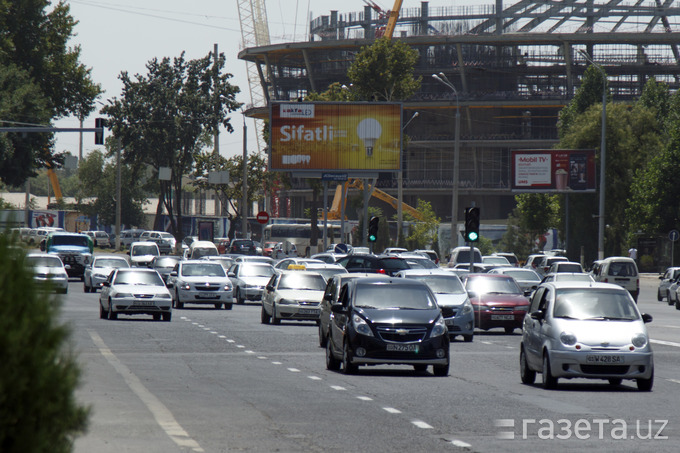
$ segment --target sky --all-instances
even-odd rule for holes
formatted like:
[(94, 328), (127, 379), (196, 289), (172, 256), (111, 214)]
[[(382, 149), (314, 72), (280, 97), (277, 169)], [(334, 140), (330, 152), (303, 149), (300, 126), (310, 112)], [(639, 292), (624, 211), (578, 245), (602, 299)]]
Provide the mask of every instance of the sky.
[[(92, 79), (105, 90), (99, 101), (105, 103), (109, 99), (121, 96), (122, 85), (118, 77), (125, 70), (132, 76), (136, 74), (147, 75), (145, 64), (153, 58), (176, 57), (185, 52), (185, 59), (201, 58), (212, 51), (215, 43), (226, 58), (226, 72), (233, 74), (230, 84), (241, 87), (236, 100), (245, 104), (250, 102), (245, 62), (237, 58), (242, 42), (238, 10), (238, 0), (66, 0), (73, 18), (79, 22), (75, 28), (75, 36), (69, 45), (81, 45), (81, 63), (92, 69)], [(310, 15), (315, 18), (336, 9), (341, 13), (362, 11), (365, 4), (363, 0), (265, 0), (271, 43), (305, 40)], [(220, 153), (226, 157), (243, 153), (243, 116), (235, 111), (230, 118), (235, 132), (230, 134), (223, 130), (220, 135)], [(56, 148), (57, 152), (68, 151), (79, 156), (79, 133), (57, 133)], [(257, 149), (254, 120), (246, 119), (248, 149), (251, 153)], [(94, 133), (83, 134), (83, 156), (93, 150), (103, 148), (94, 144)], [(77, 118), (65, 118), (54, 123), (58, 127), (79, 127)], [(95, 118), (102, 115), (97, 113), (101, 105), (84, 123), (84, 127), (94, 127)], [(431, 6), (461, 5), (460, 1), (435, 1), (430, 2)], [(404, 0), (402, 7), (420, 7), (420, 0)], [(384, 9), (389, 10), (394, 2), (390, 0), (374, 0)]]

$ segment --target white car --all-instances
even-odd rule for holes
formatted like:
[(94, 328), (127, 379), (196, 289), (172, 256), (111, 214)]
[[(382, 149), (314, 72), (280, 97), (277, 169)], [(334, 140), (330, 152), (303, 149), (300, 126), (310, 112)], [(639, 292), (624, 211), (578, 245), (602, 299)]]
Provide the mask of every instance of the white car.
[(230, 269), (228, 273), (233, 285), (234, 296), (237, 304), (244, 304), (246, 300), (261, 300), (263, 291), (269, 280), (276, 270), (270, 265), (265, 263), (249, 262), (244, 262), (240, 263), (235, 263)]
[(283, 271), (273, 275), (266, 286), (266, 290), (262, 297), (261, 320), (262, 324), (280, 324), (281, 320), (307, 321), (312, 320), (318, 323), (320, 318), (320, 306), (327, 283), (321, 275), (313, 272)]
[(303, 266), (307, 264), (313, 263), (318, 264), (326, 264), (322, 261), (317, 259), (309, 258), (284, 258), (277, 262), (274, 266), (275, 269), (280, 270), (288, 270), (289, 266), (294, 266), (289, 269), (293, 269), (297, 266)]
[(118, 314), (137, 315), (143, 314), (152, 315), (154, 320), (171, 321), (172, 311), (172, 297), (159, 273), (153, 269), (131, 268), (125, 269), (115, 269), (104, 283), (99, 297), (100, 319), (117, 320)]
[(91, 237), (93, 241), (95, 246), (102, 248), (106, 248), (110, 246), (110, 241), (108, 233), (101, 231), (83, 231), (82, 233), (87, 235)]
[(148, 267), (156, 256), (160, 256), (160, 252), (156, 243), (147, 241), (143, 242), (133, 242), (130, 246), (129, 256), (132, 267)]
[(32, 270), (34, 279), (40, 286), (49, 287), (60, 293), (66, 294), (68, 291), (68, 275), (65, 266), (58, 255), (43, 253), (31, 253), (26, 256), (26, 261)]
[(173, 299), (175, 308), (183, 308), (185, 304), (210, 304), (219, 310), (223, 305), (226, 310), (232, 310), (233, 298), (232, 284), (221, 264), (217, 262), (202, 259), (200, 260), (190, 260), (178, 261), (167, 280), (167, 285), (173, 292)]
[(84, 293), (95, 292), (101, 288), (103, 284), (114, 269), (121, 268), (129, 268), (130, 266), (126, 258), (120, 255), (105, 255), (100, 256), (95, 256), (92, 262), (86, 266), (83, 278)]

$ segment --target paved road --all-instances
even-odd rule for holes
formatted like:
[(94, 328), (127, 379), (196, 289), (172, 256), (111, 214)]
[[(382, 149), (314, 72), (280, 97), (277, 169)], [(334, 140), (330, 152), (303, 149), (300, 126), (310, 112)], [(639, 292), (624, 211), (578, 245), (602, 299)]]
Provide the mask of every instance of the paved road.
[(72, 327), (74, 348), (83, 366), (83, 383), (76, 396), (93, 410), (89, 432), (76, 440), (75, 452), (248, 452), (445, 451), (501, 452), (506, 451), (635, 451), (676, 452), (680, 443), (680, 421), (677, 416), (680, 385), (680, 311), (656, 301), (657, 278), (643, 278), (639, 306), (654, 317), (654, 322), (648, 325), (655, 349), (656, 380), (653, 393), (639, 393), (631, 380), (616, 388), (603, 382), (582, 380), (562, 381), (555, 392), (520, 384), (518, 365), (519, 330), (513, 335), (478, 332), (473, 343), (453, 342), (451, 374), (443, 379), (405, 367), (363, 367), (354, 377), (326, 370), (323, 350), (317, 346), (317, 327), (312, 323), (283, 323), (279, 326), (260, 325), (260, 305), (235, 306), (231, 312), (200, 307), (173, 311), (173, 322), (152, 322), (149, 317), (120, 317), (117, 322), (98, 319), (98, 294), (83, 294), (81, 282), (71, 281), (62, 316)]

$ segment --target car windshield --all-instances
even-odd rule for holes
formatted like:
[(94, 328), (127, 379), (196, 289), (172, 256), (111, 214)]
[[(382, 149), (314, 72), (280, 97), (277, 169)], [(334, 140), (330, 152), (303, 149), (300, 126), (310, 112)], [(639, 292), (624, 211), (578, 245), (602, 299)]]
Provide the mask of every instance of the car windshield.
[(557, 292), (553, 313), (553, 317), (560, 318), (586, 320), (638, 320), (639, 316), (633, 301), (625, 291), (614, 290), (584, 289), (564, 289)]
[(240, 271), (240, 277), (270, 277), (273, 275), (274, 271), (273, 267), (269, 265), (242, 265)]
[(438, 267), (433, 261), (428, 258), (422, 259), (406, 258), (407, 263), (411, 268), (418, 269), (437, 269)]
[(136, 285), (159, 286), (164, 286), (164, 282), (157, 272), (124, 271), (126, 272), (118, 272), (113, 282), (114, 285)]
[(108, 258), (100, 259), (95, 260), (94, 265), (95, 268), (130, 268), (129, 263), (124, 259)]
[(160, 232), (159, 237), (166, 239), (171, 239), (175, 237), (170, 233), (164, 232), (166, 233), (161, 233)]
[(156, 255), (159, 255), (157, 247), (154, 245), (139, 245), (141, 246), (136, 246), (134, 247), (132, 252), (132, 256)]
[(53, 235), (52, 238), (52, 245), (56, 246), (65, 245), (89, 247), (89, 242), (87, 236), (65, 235)]
[(559, 264), (556, 268), (561, 272), (582, 272), (582, 268), (579, 264), (563, 263), (565, 264)]
[(563, 274), (556, 274), (553, 278), (557, 281), (586, 281), (590, 282), (594, 280), (589, 274), (575, 274), (565, 273)]
[(532, 271), (513, 270), (515, 271), (509, 271), (503, 272), (503, 274), (511, 277), (516, 280), (529, 281), (540, 281), (540, 277)]
[(182, 266), (181, 273), (182, 276), (199, 276), (222, 277), (226, 276), (224, 269), (219, 263), (212, 263), (206, 262), (204, 265), (203, 263), (197, 264), (185, 264)]
[(506, 258), (502, 257), (483, 257), (481, 262), (488, 264), (509, 264), (509, 262)]
[(402, 270), (410, 268), (407, 262), (404, 260), (396, 258), (387, 258), (379, 260), (378, 267), (385, 269), (396, 270)]
[(174, 267), (176, 263), (180, 261), (179, 258), (172, 258), (167, 257), (163, 258), (155, 259), (154, 263), (154, 267)]
[(462, 294), (466, 292), (459, 278), (454, 275), (448, 276), (442, 275), (410, 276), (409, 274), (408, 278), (412, 278), (426, 283), (435, 294)]
[(360, 284), (356, 286), (355, 307), (359, 308), (374, 309), (389, 309), (396, 310), (400, 309), (423, 310), (427, 310), (437, 308), (436, 303), (427, 290), (420, 286), (401, 285), (377, 284)]
[(481, 294), (521, 294), (522, 292), (513, 278), (470, 277), (466, 283), (466, 289), (469, 291)]
[(26, 257), (27, 262), (30, 266), (37, 267), (37, 266), (44, 267), (56, 267), (60, 268), (64, 266), (61, 261), (58, 257), (45, 256), (35, 257)]
[(322, 276), (317, 274), (313, 274), (303, 272), (287, 274), (282, 276), (277, 289), (286, 290), (313, 290), (320, 291), (325, 290), (326, 283)]

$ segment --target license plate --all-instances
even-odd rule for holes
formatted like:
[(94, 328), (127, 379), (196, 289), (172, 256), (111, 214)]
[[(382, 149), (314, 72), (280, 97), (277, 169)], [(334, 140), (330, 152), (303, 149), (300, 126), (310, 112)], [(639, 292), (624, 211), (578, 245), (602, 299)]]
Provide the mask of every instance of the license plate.
[(445, 319), (445, 322), (447, 326), (453, 326), (454, 324), (454, 319)]
[(299, 309), (299, 314), (308, 315), (312, 315), (320, 313), (317, 310), (313, 309)]
[(418, 345), (416, 344), (388, 344), (386, 345), (386, 349), (387, 351), (410, 352), (417, 352), (418, 350)]
[(212, 299), (217, 298), (220, 296), (216, 293), (212, 292), (207, 292), (209, 293), (202, 293), (195, 296), (199, 299)]
[(620, 355), (595, 355), (591, 354), (586, 356), (586, 362), (590, 363), (607, 364), (619, 364), (624, 363), (624, 357)]
[(492, 314), (491, 316), (491, 320), (513, 320), (515, 319), (514, 315), (496, 315)]
[(153, 306), (155, 305), (153, 301), (135, 301), (134, 305), (137, 306), (145, 306), (143, 307), (149, 306)]

